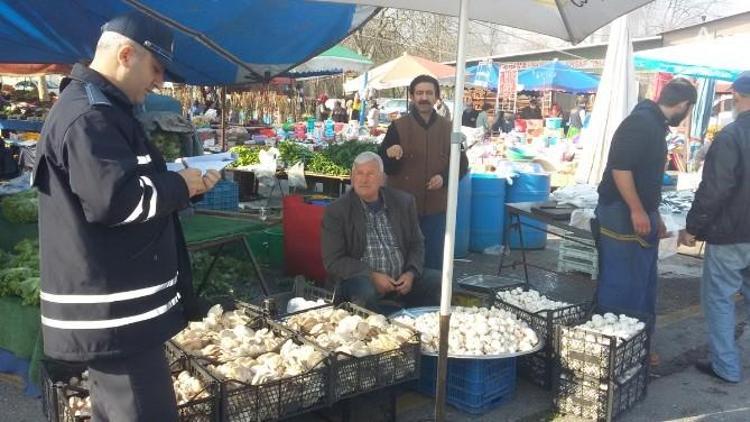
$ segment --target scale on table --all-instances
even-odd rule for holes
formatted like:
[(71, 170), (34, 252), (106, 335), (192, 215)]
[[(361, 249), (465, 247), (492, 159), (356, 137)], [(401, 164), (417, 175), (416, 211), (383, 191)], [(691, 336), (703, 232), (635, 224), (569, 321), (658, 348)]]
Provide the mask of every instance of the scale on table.
[(526, 283), (522, 278), (510, 275), (481, 275), (472, 275), (458, 280), (458, 285), (464, 289), (484, 293), (489, 293), (493, 295), (499, 290), (505, 289), (511, 287), (520, 286)]
[(577, 208), (568, 204), (559, 204), (555, 202), (548, 202), (532, 207), (530, 212), (558, 221), (569, 221), (573, 211)]

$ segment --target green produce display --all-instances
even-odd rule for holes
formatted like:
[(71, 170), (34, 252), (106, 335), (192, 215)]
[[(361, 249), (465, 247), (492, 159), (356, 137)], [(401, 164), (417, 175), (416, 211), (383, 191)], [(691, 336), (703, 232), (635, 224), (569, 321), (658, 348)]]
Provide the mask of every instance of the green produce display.
[(345, 176), (350, 174), (350, 167), (346, 167), (338, 165), (323, 152), (315, 152), (308, 163), (307, 163), (305, 168), (307, 172), (329, 175), (336, 176)]
[(312, 157), (313, 153), (309, 148), (292, 141), (281, 141), (278, 145), (280, 159), (288, 168), (302, 161), (306, 166)]
[(235, 146), (230, 149), (230, 152), (236, 154), (238, 158), (230, 167), (239, 167), (252, 165), (259, 164), (259, 157), (260, 151), (268, 149), (267, 147), (253, 146)]
[(21, 298), (24, 305), (36, 306), (39, 305), (39, 294), (40, 290), (38, 241), (34, 240), (24, 240), (15, 246), (12, 253), (6, 253), (0, 252), (0, 297), (7, 296), (17, 296)]
[(180, 134), (172, 132), (167, 132), (159, 130), (151, 132), (151, 140), (156, 148), (161, 152), (167, 162), (171, 162), (183, 156), (181, 148), (181, 141)]
[(354, 160), (360, 153), (368, 151), (376, 153), (378, 146), (372, 143), (353, 141), (348, 141), (343, 143), (330, 145), (330, 146), (323, 150), (323, 152), (331, 161), (337, 165), (347, 169), (347, 175), (353, 164)]
[(38, 192), (34, 189), (33, 189), (5, 197), (0, 200), (0, 207), (5, 218), (12, 223), (35, 223), (38, 219)]

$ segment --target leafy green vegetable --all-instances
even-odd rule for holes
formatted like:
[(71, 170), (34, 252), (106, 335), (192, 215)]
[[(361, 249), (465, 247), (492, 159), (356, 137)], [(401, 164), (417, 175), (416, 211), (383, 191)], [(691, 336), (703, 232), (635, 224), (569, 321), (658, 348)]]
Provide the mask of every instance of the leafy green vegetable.
[(337, 176), (344, 176), (350, 174), (350, 168), (341, 166), (332, 161), (324, 152), (314, 152), (306, 167), (306, 171), (314, 173)]
[(288, 168), (300, 162), (307, 164), (312, 157), (313, 153), (308, 148), (293, 141), (281, 141), (278, 145), (280, 159)]
[(172, 132), (168, 132), (160, 130), (151, 131), (151, 140), (154, 145), (162, 154), (167, 162), (171, 162), (183, 156), (181, 146), (182, 144), (180, 134)]
[(377, 153), (377, 145), (372, 143), (353, 141), (349, 141), (339, 144), (332, 144), (322, 151), (334, 164), (347, 169), (347, 175), (353, 164), (354, 160), (360, 153), (368, 151)]
[(267, 149), (266, 147), (254, 146), (237, 146), (230, 149), (230, 152), (235, 153), (238, 157), (236, 161), (231, 165), (234, 167), (238, 167), (251, 165), (259, 163), (259, 154), (261, 150)]
[(34, 189), (5, 197), (0, 203), (4, 217), (11, 223), (35, 223), (38, 219), (38, 192)]
[(0, 255), (0, 288), (0, 297), (7, 296), (17, 296), (21, 298), (24, 305), (39, 305), (39, 288), (40, 278), (38, 248), (38, 242), (35, 240), (24, 240), (15, 246), (12, 254), (4, 253)]

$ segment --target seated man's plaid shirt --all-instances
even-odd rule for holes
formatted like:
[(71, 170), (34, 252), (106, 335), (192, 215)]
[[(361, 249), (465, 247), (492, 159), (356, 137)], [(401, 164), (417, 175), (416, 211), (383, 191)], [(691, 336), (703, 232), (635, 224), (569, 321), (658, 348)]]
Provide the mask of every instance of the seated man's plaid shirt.
[(382, 197), (376, 203), (368, 204), (362, 201), (367, 221), (367, 245), (362, 260), (368, 264), (371, 271), (378, 272), (386, 274), (394, 279), (398, 279), (401, 275), (404, 263), (403, 254), (399, 247), (393, 234), (392, 228), (387, 215), (387, 206)]

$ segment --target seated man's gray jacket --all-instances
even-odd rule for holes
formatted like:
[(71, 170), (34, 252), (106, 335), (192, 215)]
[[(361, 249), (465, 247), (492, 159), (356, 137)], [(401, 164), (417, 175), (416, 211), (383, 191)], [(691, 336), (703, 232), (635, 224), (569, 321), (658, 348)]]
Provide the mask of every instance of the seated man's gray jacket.
[[(365, 210), (360, 199), (352, 189), (327, 207), (323, 218), (321, 239), (323, 262), (329, 277), (329, 281), (336, 282), (360, 275), (369, 276), (370, 270), (367, 264), (362, 261), (367, 241), (367, 224)], [(397, 243), (403, 255), (405, 265), (401, 272), (412, 271), (417, 279), (422, 275), (424, 260), (424, 239), (420, 229), (414, 197), (406, 192), (383, 186), (380, 192), (385, 201), (386, 211)]]

